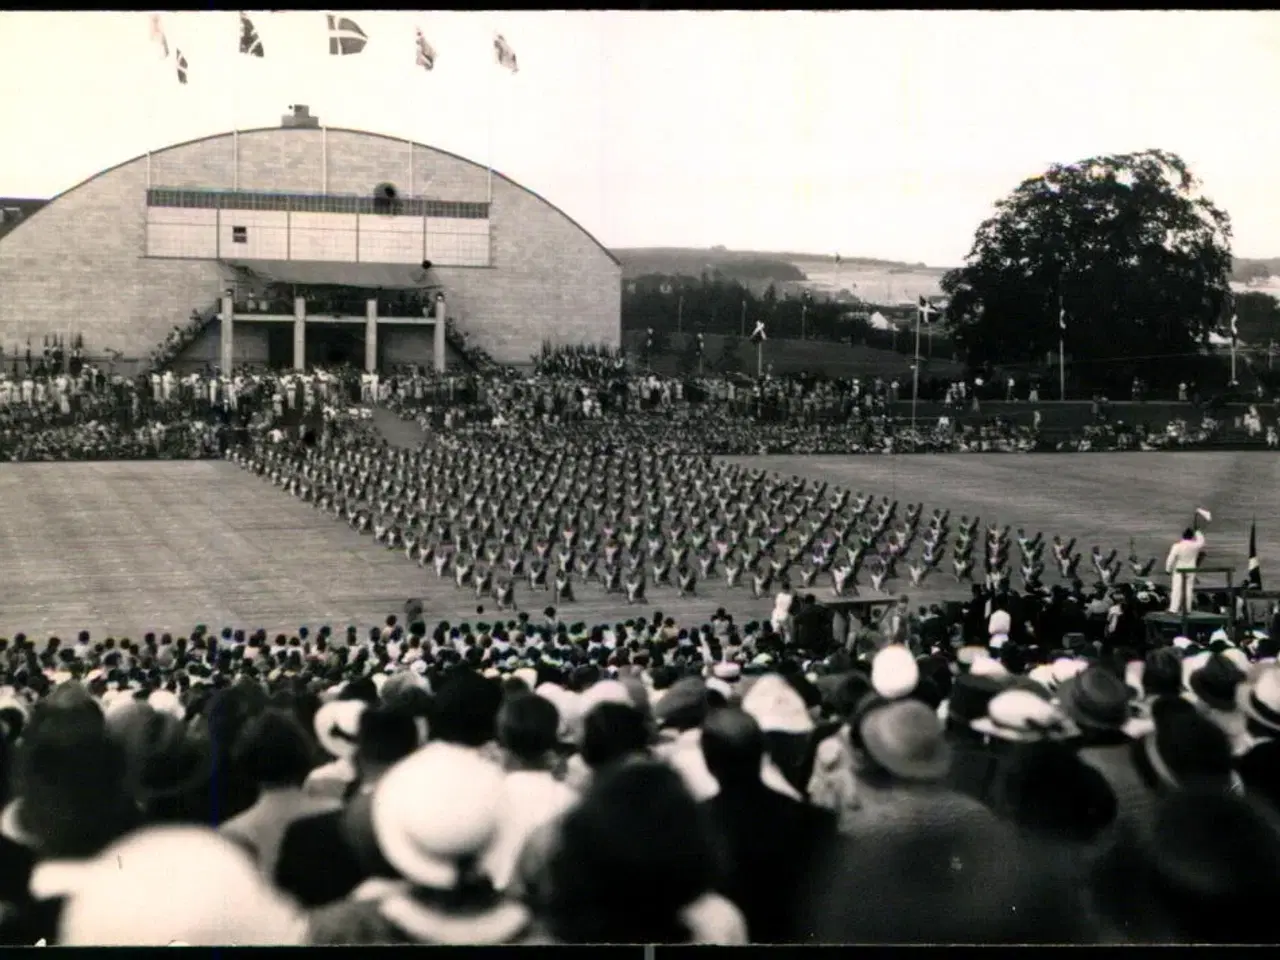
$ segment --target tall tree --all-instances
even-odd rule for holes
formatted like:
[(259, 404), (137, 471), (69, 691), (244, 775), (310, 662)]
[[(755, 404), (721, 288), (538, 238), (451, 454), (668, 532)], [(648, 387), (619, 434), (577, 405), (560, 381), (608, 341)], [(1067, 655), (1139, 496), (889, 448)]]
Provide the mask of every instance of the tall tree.
[(1198, 183), (1182, 159), (1170, 152), (1156, 151), (1097, 157), (1066, 165), (1057, 165), (1019, 185), (978, 229), (966, 265), (945, 274), (941, 286), (949, 298), (948, 319), (960, 349), (971, 364), (1033, 362), (1059, 349), (1059, 302), (1066, 316), (1065, 345), (1073, 360), (1100, 370), (1147, 368), (1152, 357), (1184, 358), (1193, 355), (1229, 313), (1230, 223), (1228, 216), (1200, 193)]

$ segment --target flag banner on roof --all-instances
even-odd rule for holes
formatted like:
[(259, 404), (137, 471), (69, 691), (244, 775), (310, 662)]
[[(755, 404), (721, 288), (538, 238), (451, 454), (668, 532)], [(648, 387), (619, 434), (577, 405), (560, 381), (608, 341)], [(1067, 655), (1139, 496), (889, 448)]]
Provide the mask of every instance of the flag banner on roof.
[(1248, 559), (1247, 574), (1245, 580), (1245, 586), (1250, 589), (1262, 590), (1262, 584), (1260, 566), (1257, 548), (1256, 521), (1252, 521), (1250, 531)]
[(175, 51), (176, 70), (177, 78), (180, 84), (186, 85), (188, 82), (188, 62), (180, 48)]
[(502, 35), (498, 33), (494, 40), (494, 47), (497, 64), (509, 70), (513, 73), (518, 73), (518, 62), (515, 52)]
[(931, 305), (927, 299), (923, 295), (919, 297), (918, 310), (922, 323), (928, 326), (931, 322), (931, 315), (937, 312)]
[(359, 54), (364, 50), (368, 40), (367, 36), (357, 23), (351, 18), (328, 14), (327, 18), (329, 37), (329, 54), (336, 56), (345, 56)]
[(253, 23), (242, 10), (239, 14), (240, 22), (240, 32), (239, 53), (247, 55), (262, 58), (265, 52), (264, 47)]
[(159, 14), (152, 14), (150, 18), (150, 35), (151, 39), (157, 46), (161, 55), (161, 59), (167, 59), (169, 56), (169, 47), (166, 35), (163, 29)]
[(427, 41), (421, 29), (415, 27), (416, 65), (428, 71), (433, 70), (436, 57), (436, 53)]
[(757, 320), (750, 336), (751, 342), (760, 343), (767, 340), (767, 335), (764, 322), (763, 320)]

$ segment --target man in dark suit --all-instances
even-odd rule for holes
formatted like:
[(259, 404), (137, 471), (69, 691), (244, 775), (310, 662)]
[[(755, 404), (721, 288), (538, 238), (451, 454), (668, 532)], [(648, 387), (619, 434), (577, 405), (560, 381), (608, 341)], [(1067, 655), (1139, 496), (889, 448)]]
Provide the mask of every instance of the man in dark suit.
[(787, 797), (763, 784), (761, 777), (765, 738), (755, 720), (740, 710), (727, 708), (714, 711), (704, 723), (700, 744), (708, 768), (720, 785), (719, 794), (701, 805), (719, 844), (723, 873), (716, 889), (741, 909), (747, 921), (750, 940), (755, 943), (800, 942), (806, 935), (797, 921), (800, 899), (817, 858), (836, 841), (836, 814)]
[(306, 907), (319, 907), (344, 898), (370, 877), (396, 877), (395, 871), (382, 858), (372, 833), (370, 802), (375, 786), (389, 769), (417, 748), (417, 728), (411, 715), (381, 707), (368, 708), (361, 717), (355, 764), (359, 778), (346, 805), (336, 810), (299, 819), (287, 827), (275, 873), (275, 883)]

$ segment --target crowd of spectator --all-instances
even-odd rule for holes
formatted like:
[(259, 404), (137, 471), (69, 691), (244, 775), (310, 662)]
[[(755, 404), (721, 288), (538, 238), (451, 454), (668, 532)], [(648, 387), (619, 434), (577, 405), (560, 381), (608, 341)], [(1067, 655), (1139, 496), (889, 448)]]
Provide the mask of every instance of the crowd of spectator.
[[(540, 614), (477, 611), (466, 623), (431, 622), (413, 605), (376, 626), (310, 623), (273, 637), (249, 624), (199, 625), (179, 636), (0, 639), (0, 941), (10, 945), (327, 945), (685, 943), (1268, 943), (1267, 900), (1280, 872), (1280, 617), (1240, 597), (1204, 595), (1207, 612), (1236, 607), (1246, 628), (1159, 639), (1143, 621), (1167, 599), (1154, 581), (1092, 584), (1070, 577), (1054, 588), (975, 585), (967, 604), (913, 608), (905, 596), (880, 616), (838, 617), (784, 582), (771, 619), (740, 624), (725, 608), (686, 624), (658, 612), (595, 624), (568, 621), (553, 604)], [(456, 464), (475, 462), (468, 444), (520, 437), (519, 450), (698, 454), (777, 448), (808, 452), (1035, 448), (1035, 431), (1009, 425), (894, 425), (880, 390), (800, 380), (753, 387), (723, 380), (581, 379), (568, 370), (536, 377), (249, 373), (118, 378), (88, 366), (77, 374), (0, 381), (1, 441), (6, 459), (217, 453), (262, 461), (375, 448), (362, 406), (386, 405), (439, 431)]]

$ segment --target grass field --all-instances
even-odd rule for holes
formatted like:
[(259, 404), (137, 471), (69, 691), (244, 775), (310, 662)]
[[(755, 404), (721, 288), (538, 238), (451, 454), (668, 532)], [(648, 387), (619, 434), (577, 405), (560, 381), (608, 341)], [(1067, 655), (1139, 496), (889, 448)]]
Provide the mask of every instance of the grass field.
[[(477, 617), (474, 599), (347, 527), (229, 463), (217, 462), (6, 464), (0, 471), (0, 635), (65, 636), (87, 628), (97, 636), (138, 636), (147, 631), (183, 633), (198, 623), (293, 632), (299, 625), (370, 626), (401, 610), (407, 597), (423, 597), (430, 619), (490, 619), (495, 611)], [(1243, 569), (1250, 517), (1258, 516), (1263, 575), (1280, 569), (1280, 532), (1276, 528), (1280, 457), (1263, 453), (751, 458), (753, 464), (927, 504), (1027, 528), (1077, 537), (1084, 552), (1095, 542), (1126, 555), (1130, 536), (1141, 554), (1160, 556), (1198, 503), (1214, 511), (1209, 558)], [(662, 611), (683, 620), (702, 620), (721, 604), (740, 618), (763, 616), (770, 604), (715, 583), (701, 597), (679, 600), (670, 588), (652, 590), (646, 613)], [(591, 585), (579, 589), (579, 601), (564, 608), (569, 619), (592, 622), (626, 617), (627, 608)], [(519, 605), (537, 615), (547, 600), (517, 587)], [(953, 579), (944, 575), (926, 598), (958, 595)]]
[(1262, 574), (1280, 569), (1280, 456), (1264, 452), (1186, 452), (1004, 455), (961, 454), (884, 457), (736, 457), (753, 466), (895, 497), (904, 503), (924, 501), (927, 513), (935, 507), (949, 508), (954, 516), (979, 514), (984, 526), (992, 520), (1034, 533), (1078, 538), (1077, 549), (1085, 553), (1080, 576), (1089, 582), (1088, 553), (1094, 543), (1127, 557), (1131, 538), (1140, 557), (1157, 556), (1160, 571), (1171, 542), (1189, 521), (1196, 505), (1212, 511), (1206, 566), (1233, 566), (1244, 573), (1250, 520), (1257, 517)]

